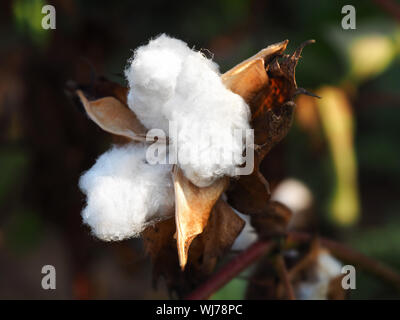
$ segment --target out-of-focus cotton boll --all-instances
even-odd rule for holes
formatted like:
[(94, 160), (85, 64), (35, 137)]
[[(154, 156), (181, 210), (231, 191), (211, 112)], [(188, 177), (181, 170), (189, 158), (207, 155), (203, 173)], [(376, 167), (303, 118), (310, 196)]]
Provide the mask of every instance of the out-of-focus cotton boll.
[(304, 228), (311, 227), (311, 218), (309, 212), (312, 207), (313, 203), (313, 196), (309, 188), (302, 182), (296, 179), (291, 178), (283, 180), (281, 183), (280, 182), (273, 192), (271, 198), (273, 200), (278, 201), (284, 204), (292, 211), (293, 215), (289, 223), (288, 227), (289, 229), (296, 228)]
[(125, 147), (115, 147), (99, 157), (94, 166), (83, 175), (80, 180), (80, 187), (87, 197), (87, 204), (82, 213), (84, 223), (90, 226), (94, 235), (105, 241), (118, 240), (137, 236), (148, 225), (160, 220), (171, 214), (174, 204), (174, 198), (170, 165), (151, 165), (146, 162), (146, 151), (143, 145), (130, 145)]
[(295, 289), (296, 293), (296, 298), (304, 300), (324, 300), (328, 298), (329, 286), (331, 281), (340, 275), (341, 275), (342, 264), (332, 256), (327, 251), (323, 250), (319, 253), (316, 264), (308, 276), (306, 280), (302, 281), (297, 285)]
[(218, 178), (225, 175), (232, 176), (236, 175), (236, 168), (244, 162), (242, 155), (244, 148), (244, 129), (249, 129), (249, 108), (243, 99), (226, 88), (221, 81), (217, 65), (199, 52), (191, 50), (181, 41), (162, 35), (136, 51), (130, 67), (126, 72), (130, 85), (130, 92), (128, 98), (129, 106), (148, 129), (161, 129), (168, 133), (170, 120), (178, 130), (176, 136), (169, 132), (171, 142), (177, 152), (178, 164), (190, 180), (199, 187), (204, 187), (209, 185)]
[(284, 204), (291, 209), (294, 213), (303, 211), (310, 208), (312, 204), (313, 200), (312, 194), (308, 187), (298, 180), (291, 178), (290, 179), (286, 179), (281, 182), (274, 191), (272, 197), (273, 200), (278, 201)]

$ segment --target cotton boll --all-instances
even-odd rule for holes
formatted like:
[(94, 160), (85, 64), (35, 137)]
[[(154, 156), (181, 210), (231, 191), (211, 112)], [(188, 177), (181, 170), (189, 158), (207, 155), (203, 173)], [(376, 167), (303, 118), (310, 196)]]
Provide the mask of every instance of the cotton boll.
[(130, 66), (125, 73), (129, 83), (130, 89), (128, 97), (128, 105), (135, 113), (143, 124), (150, 129), (154, 128), (161, 129), (168, 133), (168, 120), (163, 113), (163, 106), (174, 94), (177, 77), (181, 70), (184, 59), (191, 51), (183, 41), (171, 38), (164, 34), (151, 41), (147, 45), (139, 47), (135, 52)]
[[(150, 129), (154, 128), (161, 129), (169, 134), (172, 146), (178, 155), (178, 164), (182, 169), (186, 177), (199, 187), (205, 187), (224, 175), (232, 176), (236, 175), (236, 168), (244, 162), (242, 155), (244, 148), (243, 138), (246, 134), (235, 134), (235, 129), (242, 130), (249, 128), (249, 108), (243, 99), (226, 88), (221, 81), (217, 65), (199, 52), (191, 50), (182, 41), (162, 35), (136, 51), (130, 67), (126, 72), (130, 87), (128, 102), (130, 107), (146, 127)], [(177, 126), (176, 137), (169, 131), (169, 126), (170, 122)]]
[(332, 256), (325, 250), (321, 250), (319, 254), (317, 259), (316, 264), (306, 280), (300, 282), (296, 287), (296, 295), (298, 299), (307, 300), (324, 300), (328, 298), (328, 294), (330, 282), (332, 280), (340, 275), (341, 275), (342, 264)]
[(279, 183), (273, 192), (271, 198), (273, 200), (278, 201), (286, 205), (291, 210), (293, 214), (288, 226), (288, 229), (307, 229), (312, 227), (313, 221), (312, 209), (314, 200), (312, 193), (308, 187), (302, 182), (293, 178), (288, 178)]
[(170, 214), (174, 204), (174, 198), (170, 165), (150, 165), (145, 161), (146, 151), (144, 146), (130, 145), (126, 147), (115, 147), (99, 157), (94, 166), (83, 175), (80, 180), (80, 188), (87, 196), (87, 204), (82, 213), (84, 223), (90, 226), (94, 234), (99, 238), (106, 241), (123, 239), (137, 236), (146, 226), (164, 218)]
[(195, 184), (200, 187), (208, 186), (218, 178), (225, 175), (234, 176), (236, 167), (244, 163), (242, 155), (244, 148), (242, 135), (235, 135), (235, 130), (239, 130), (244, 135), (243, 129), (249, 129), (249, 108), (242, 98), (225, 88), (212, 63), (198, 52), (193, 52), (184, 62), (176, 84), (176, 94), (166, 103), (165, 110), (167, 117), (178, 124), (178, 137), (172, 137), (172, 141), (177, 148), (178, 158), (178, 163), (188, 178)]
[(308, 209), (312, 206), (313, 198), (312, 194), (309, 188), (302, 182), (296, 179), (290, 178), (282, 181), (273, 192), (272, 199), (283, 203), (291, 209), (294, 214), (304, 211)]

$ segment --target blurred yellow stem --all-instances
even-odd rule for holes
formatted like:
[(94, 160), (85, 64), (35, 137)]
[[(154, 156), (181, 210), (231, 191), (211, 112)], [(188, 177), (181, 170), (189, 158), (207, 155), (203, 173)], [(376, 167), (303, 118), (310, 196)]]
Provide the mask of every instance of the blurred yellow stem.
[(355, 223), (359, 217), (359, 200), (357, 178), (357, 166), (353, 140), (354, 140), (353, 129), (354, 122), (350, 103), (345, 93), (342, 89), (334, 87), (323, 87), (316, 93), (324, 98), (317, 101), (322, 123), (330, 148), (333, 160), (336, 179), (335, 191), (330, 206), (330, 210), (334, 221), (342, 225), (350, 225)]

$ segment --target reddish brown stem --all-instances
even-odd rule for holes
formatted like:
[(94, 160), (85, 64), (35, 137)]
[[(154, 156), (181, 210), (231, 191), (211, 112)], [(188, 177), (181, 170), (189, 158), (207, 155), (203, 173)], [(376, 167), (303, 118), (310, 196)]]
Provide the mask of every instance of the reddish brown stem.
[(400, 6), (396, 1), (390, 0), (373, 0), (379, 7), (389, 15), (399, 22), (400, 22)]
[[(400, 275), (396, 271), (380, 262), (366, 256), (342, 244), (332, 240), (320, 237), (319, 238), (321, 245), (330, 250), (330, 252), (340, 260), (344, 262), (351, 263), (367, 272), (375, 275), (400, 290)], [(312, 235), (306, 233), (294, 232), (289, 232), (287, 241), (302, 242), (309, 242), (313, 237)]]
[[(276, 245), (273, 240), (259, 240), (252, 245), (223, 267), (218, 271), (208, 280), (202, 285), (185, 298), (191, 300), (207, 299), (214, 293), (243, 271), (245, 269), (262, 256), (268, 254)], [(344, 262), (351, 263), (372, 274), (384, 280), (395, 287), (400, 290), (400, 275), (395, 271), (389, 267), (362, 254), (346, 246), (335, 241), (319, 237), (320, 243), (325, 247), (330, 250), (333, 255)], [(297, 242), (307, 242), (312, 240), (314, 236), (310, 234), (297, 232), (289, 232), (287, 235), (287, 240)]]
[(272, 241), (257, 241), (247, 249), (240, 254), (231, 261), (224, 266), (207, 281), (185, 298), (188, 300), (194, 300), (207, 299), (215, 292), (226, 284), (246, 268), (262, 256), (268, 253), (275, 247), (275, 243)]
[(285, 290), (286, 296), (288, 300), (295, 300), (295, 297), (293, 287), (290, 281), (285, 261), (281, 253), (277, 257), (276, 264), (276, 268), (280, 278), (285, 288)]

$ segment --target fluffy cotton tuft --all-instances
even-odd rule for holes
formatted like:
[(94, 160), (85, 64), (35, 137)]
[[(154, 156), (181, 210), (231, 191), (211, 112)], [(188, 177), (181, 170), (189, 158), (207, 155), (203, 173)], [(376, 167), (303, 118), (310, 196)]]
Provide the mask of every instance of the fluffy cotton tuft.
[(151, 165), (146, 162), (146, 149), (140, 145), (130, 145), (126, 147), (115, 147), (99, 157), (94, 166), (81, 177), (79, 185), (81, 189), (87, 196), (87, 204), (82, 213), (84, 223), (90, 226), (94, 234), (99, 238), (107, 241), (124, 239), (137, 236), (147, 226), (168, 216), (173, 208), (174, 204), (174, 198), (170, 165)]
[[(192, 50), (182, 41), (162, 35), (135, 51), (130, 67), (125, 71), (130, 87), (128, 98), (129, 107), (135, 112), (141, 122), (149, 129), (161, 129), (169, 135), (173, 146), (177, 149), (178, 163), (188, 178), (195, 184), (201, 187), (208, 186), (216, 179), (225, 175), (232, 176), (236, 174), (236, 167), (244, 163), (242, 155), (244, 149), (243, 138), (241, 134), (235, 134), (235, 129), (239, 130), (249, 129), (249, 108), (243, 99), (226, 88), (221, 81), (217, 65), (199, 52)], [(177, 135), (169, 131), (170, 121), (177, 127)]]
[(136, 49), (130, 66), (125, 73), (131, 89), (128, 95), (128, 105), (133, 110), (140, 120), (148, 129), (157, 128), (168, 132), (168, 120), (162, 110), (165, 104), (174, 94), (177, 78), (182, 68), (182, 64), (184, 59), (191, 51), (183, 41), (171, 38), (165, 35), (161, 35), (147, 44)]

